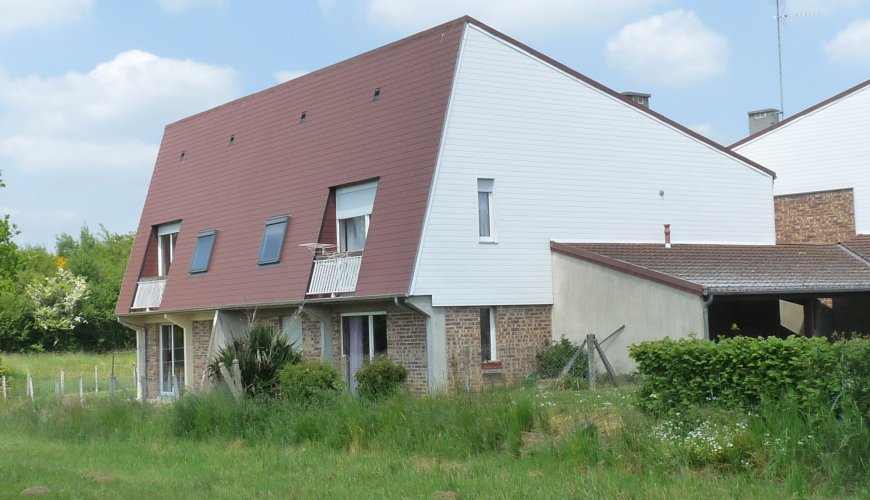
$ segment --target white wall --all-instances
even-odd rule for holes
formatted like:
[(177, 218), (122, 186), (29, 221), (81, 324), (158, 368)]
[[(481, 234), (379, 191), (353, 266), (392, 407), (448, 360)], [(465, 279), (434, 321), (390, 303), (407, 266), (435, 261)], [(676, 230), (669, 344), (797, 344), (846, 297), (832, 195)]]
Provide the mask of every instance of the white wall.
[[(615, 372), (622, 374), (636, 370), (636, 364), (629, 354), (629, 348), (632, 344), (669, 337), (673, 339), (688, 337), (691, 333), (703, 339), (704, 331), (702, 298), (698, 295), (562, 254), (553, 252), (555, 301), (553, 307), (553, 339), (557, 340), (563, 336), (579, 344), (590, 334), (595, 334)], [(606, 337), (623, 325), (624, 329), (604, 342)], [(604, 371), (603, 365), (599, 362), (599, 371)]]
[(776, 195), (846, 188), (854, 188), (856, 227), (857, 233), (870, 233), (870, 86), (864, 88), (820, 109), (786, 124), (755, 140), (735, 148), (739, 153), (764, 165), (778, 173), (773, 189)]
[[(663, 242), (663, 224), (671, 223), (675, 243), (774, 243), (772, 178), (519, 50), (469, 24), (466, 31), (426, 219), (411, 294), (433, 296), (433, 306), (462, 305), (542, 304), (553, 303), (549, 241)], [(494, 178), (494, 228), (497, 245), (478, 242), (477, 178)]]

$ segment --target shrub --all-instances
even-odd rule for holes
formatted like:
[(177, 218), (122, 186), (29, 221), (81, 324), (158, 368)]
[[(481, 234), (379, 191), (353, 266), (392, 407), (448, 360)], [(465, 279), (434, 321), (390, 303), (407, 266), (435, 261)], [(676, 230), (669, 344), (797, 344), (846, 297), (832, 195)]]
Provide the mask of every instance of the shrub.
[(379, 356), (373, 361), (357, 370), (355, 377), (359, 384), (357, 389), (360, 395), (369, 399), (376, 399), (388, 397), (393, 395), (397, 392), (400, 385), (406, 381), (407, 377), (407, 370), (403, 367), (397, 364), (385, 357)]
[(289, 399), (304, 403), (309, 403), (337, 393), (343, 389), (344, 385), (338, 372), (333, 365), (317, 361), (310, 361), (302, 363), (286, 365), (280, 372), (280, 384), (283, 394)]
[(870, 337), (856, 337), (851, 340), (840, 341), (833, 344), (832, 348), (838, 367), (838, 377), (841, 383), (841, 394), (850, 396), (863, 414), (870, 415)]
[(250, 327), (243, 338), (237, 339), (219, 350), (216, 357), (209, 365), (208, 370), (212, 380), (219, 381), (223, 380), (218, 364), (222, 362), (230, 370), (234, 359), (238, 359), (243, 386), (245, 393), (251, 396), (263, 395), (276, 396), (280, 394), (279, 379), (279, 372), (285, 365), (296, 363), (301, 359), (300, 353), (293, 348), (285, 335), (269, 325), (260, 323)]
[(764, 399), (778, 400), (792, 393), (803, 404), (814, 405), (823, 400), (830, 401), (834, 392), (840, 388), (834, 355), (827, 339), (790, 336), (786, 339), (736, 337), (716, 343), (695, 338), (675, 340), (667, 338), (631, 346), (630, 354), (638, 362), (638, 369), (643, 377), (639, 395), (641, 408), (655, 412), (668, 412), (695, 404), (714, 403), (745, 407), (755, 406)]
[[(554, 343), (543, 350), (536, 355), (536, 359), (538, 364), (538, 372), (542, 378), (555, 378), (559, 376), (564, 367), (580, 347), (576, 344), (563, 336), (559, 341)], [(586, 356), (581, 353), (576, 359), (571, 369), (568, 373), (568, 376), (579, 379), (586, 377), (588, 360)]]

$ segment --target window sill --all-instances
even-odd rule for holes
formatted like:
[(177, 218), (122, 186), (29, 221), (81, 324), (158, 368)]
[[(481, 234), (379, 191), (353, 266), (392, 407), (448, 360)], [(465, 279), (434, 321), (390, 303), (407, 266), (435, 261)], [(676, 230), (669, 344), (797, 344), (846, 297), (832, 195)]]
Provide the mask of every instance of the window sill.
[(486, 238), (482, 237), (478, 240), (480, 244), (496, 244), (499, 242), (493, 237)]
[(481, 362), (481, 371), (484, 373), (499, 373), (503, 372), (502, 362), (495, 360), (489, 361)]

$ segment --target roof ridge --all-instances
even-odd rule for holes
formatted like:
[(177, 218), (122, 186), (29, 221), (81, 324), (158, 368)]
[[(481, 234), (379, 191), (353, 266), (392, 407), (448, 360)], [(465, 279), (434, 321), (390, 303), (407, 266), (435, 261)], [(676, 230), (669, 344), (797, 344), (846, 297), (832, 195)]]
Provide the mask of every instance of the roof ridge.
[(870, 78), (841, 92), (809, 107), (765, 129), (759, 131), (735, 142), (727, 147), (730, 149), (737, 147), (752, 141), (778, 129), (783, 126), (834, 103), (848, 96), (861, 90), (866, 87), (870, 86)]

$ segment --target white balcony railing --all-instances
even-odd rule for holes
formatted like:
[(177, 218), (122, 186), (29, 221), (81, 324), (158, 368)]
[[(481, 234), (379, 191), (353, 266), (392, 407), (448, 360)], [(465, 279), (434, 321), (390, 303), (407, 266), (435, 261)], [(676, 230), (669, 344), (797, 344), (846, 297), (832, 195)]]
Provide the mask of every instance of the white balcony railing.
[(150, 309), (159, 307), (161, 303), (166, 281), (166, 277), (154, 277), (152, 278), (143, 278), (138, 283), (132, 309)]
[(355, 291), (362, 260), (362, 255), (347, 256), (337, 255), (315, 259), (308, 294), (312, 295), (344, 293)]

